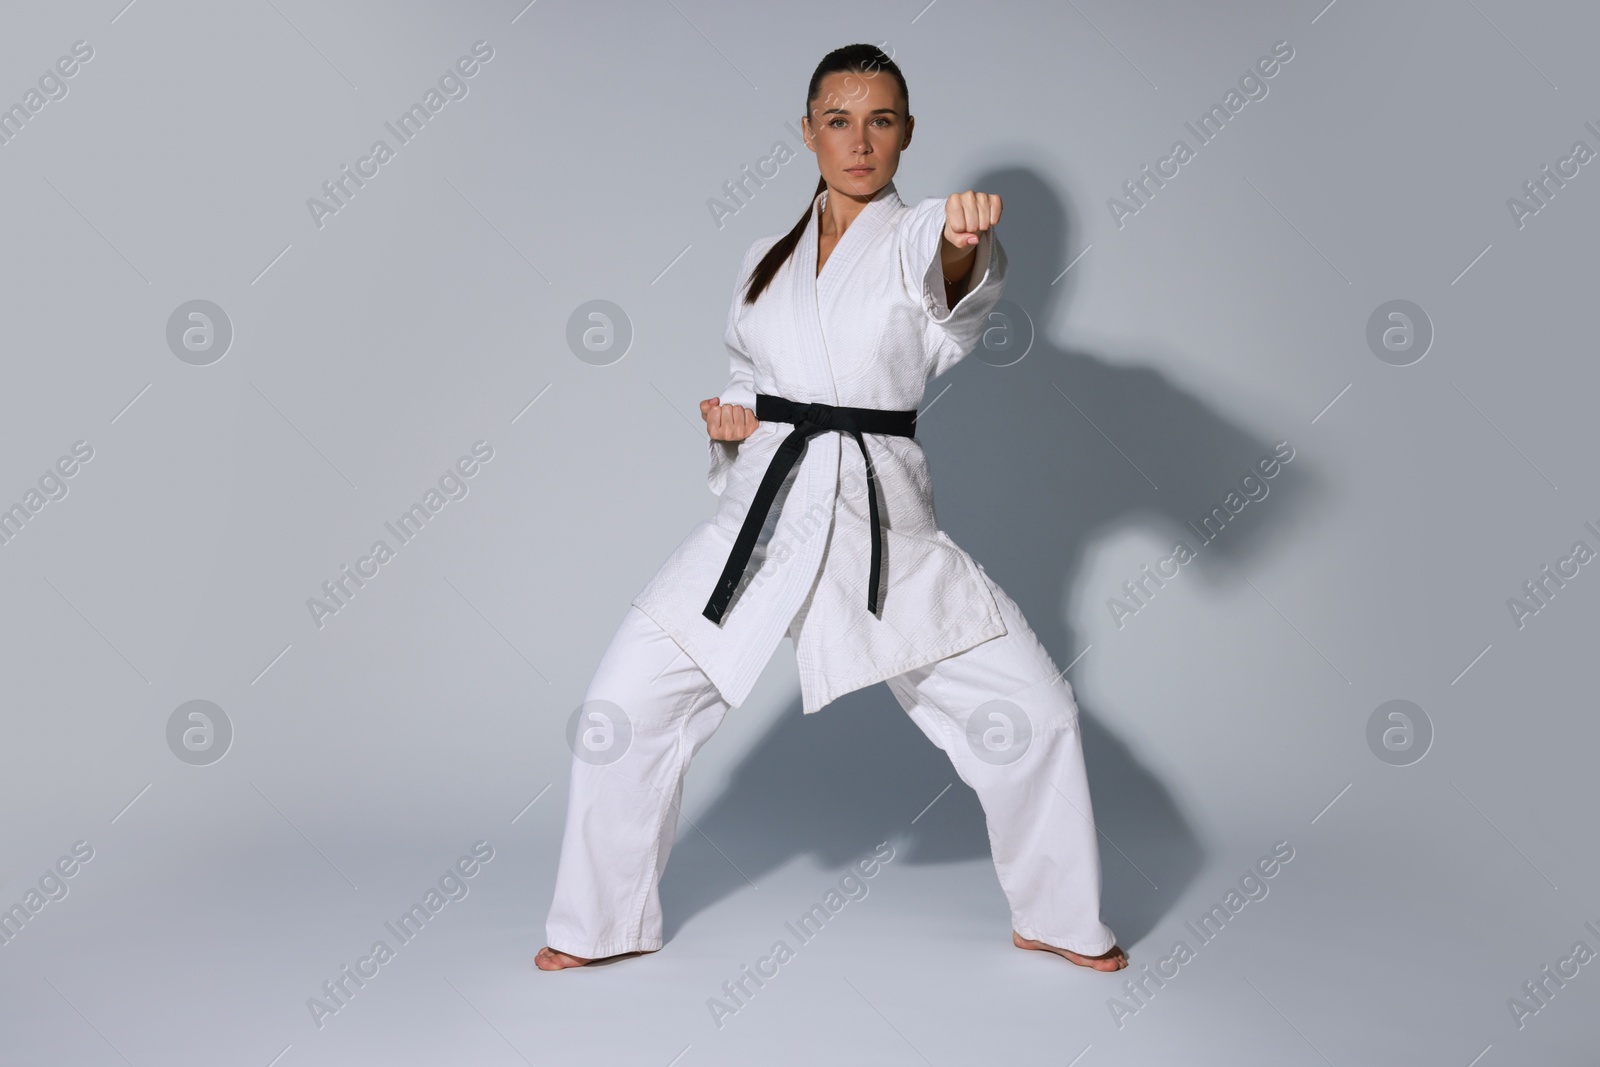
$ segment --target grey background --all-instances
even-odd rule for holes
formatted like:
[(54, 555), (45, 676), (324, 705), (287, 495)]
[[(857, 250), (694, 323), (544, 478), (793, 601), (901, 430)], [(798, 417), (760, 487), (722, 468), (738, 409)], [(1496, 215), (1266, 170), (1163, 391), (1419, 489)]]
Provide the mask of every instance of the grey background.
[[(1506, 1002), (1600, 926), (1594, 823), (1596, 577), (1587, 566), (1520, 628), (1506, 602), (1600, 523), (1593, 455), (1595, 163), (1519, 229), (1506, 202), (1600, 122), (1594, 14), (1575, 2), (901, 4), (194, 2), (8, 4), (0, 34), (0, 104), (16, 102), (79, 39), (95, 54), (0, 152), (0, 502), (9, 507), (81, 439), (95, 454), (0, 553), (1, 903), (10, 908), (79, 840), (94, 854), (0, 953), (0, 1063), (541, 1063), (583, 1054), (605, 1063), (1576, 1064), (1592, 1053), (1600, 976), (1591, 962), (1520, 1028)], [(658, 955), (557, 975), (536, 971), (566, 798), (565, 724), (627, 603), (689, 528), (712, 512), (697, 404), (727, 380), (720, 333), (740, 256), (753, 240), (794, 224), (817, 177), (794, 132), (810, 71), (827, 50), (857, 40), (882, 44), (906, 72), (918, 126), (895, 181), (907, 201), (974, 187), (1004, 196), (1009, 299), (1035, 332), (1020, 363), (981, 350), (930, 387), (921, 423), (944, 526), (1017, 600), (1079, 694), (1105, 869), (1105, 914), (1138, 968), (1186, 939), (1196, 955), (1120, 1027), (1108, 1005), (1125, 980), (1013, 948), (976, 798), (878, 685), (802, 719), (789, 645), (695, 763), (663, 892), (669, 944)], [(305, 1004), (478, 840), (495, 849), (469, 888), (319, 1030)], [(480, 439), (495, 451), (456, 499), (319, 630), (305, 604)], [(869, 888), (720, 1029), (705, 1004), (882, 840), (897, 851)], [(1120, 628), (1106, 605), (1281, 440), (1296, 449), (1270, 489)], [(320, 230), (305, 204), (480, 39), (495, 56)], [(1119, 228), (1106, 205), (1282, 39), (1295, 57), (1145, 206)], [(1393, 298), (1419, 304), (1436, 332), (1425, 358), (1396, 368), (1367, 348), (1368, 316)], [(1367, 719), (1389, 699), (1415, 701), (1435, 731), (1421, 762), (1390, 766), (1367, 747)], [(235, 334), (223, 359), (194, 367), (167, 347), (168, 317), (195, 298), (221, 306)], [(191, 699), (219, 705), (234, 733), (222, 760), (194, 767), (168, 748), (168, 719)], [(608, 366), (579, 360), (565, 340), (573, 310), (601, 298), (625, 310), (632, 345)], [(1295, 858), (1207, 945), (1186, 930), (1279, 840)], [(801, 153), (719, 229), (706, 205), (779, 140)]]

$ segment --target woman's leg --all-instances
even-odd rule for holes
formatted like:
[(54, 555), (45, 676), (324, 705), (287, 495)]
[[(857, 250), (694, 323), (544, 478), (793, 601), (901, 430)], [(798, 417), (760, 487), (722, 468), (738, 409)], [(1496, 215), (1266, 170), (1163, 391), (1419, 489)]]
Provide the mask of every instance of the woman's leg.
[(997, 874), (1010, 905), (1014, 930), (1024, 938), (1087, 956), (1102, 956), (1115, 946), (1115, 935), (1100, 919), (1101, 869), (1073, 692), (1009, 596), (984, 574), (1009, 632), (956, 655), (887, 680), (892, 693), (926, 735), (949, 755), (960, 778), (976, 791), (984, 810)]
[(648, 615), (631, 605), (602, 657), (587, 691), (572, 760), (565, 825), (553, 898), (546, 929), (549, 947), (584, 959), (658, 949), (663, 945), (659, 885), (675, 836), (684, 775), (692, 758), (719, 726), (729, 707), (702, 671)]

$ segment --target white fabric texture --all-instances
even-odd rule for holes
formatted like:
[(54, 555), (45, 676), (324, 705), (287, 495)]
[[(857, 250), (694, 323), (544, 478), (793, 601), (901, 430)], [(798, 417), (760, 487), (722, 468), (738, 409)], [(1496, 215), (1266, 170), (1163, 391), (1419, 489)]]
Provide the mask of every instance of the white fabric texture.
[[(1009, 630), (1003, 637), (889, 679), (889, 689), (925, 735), (948, 755), (961, 779), (976, 792), (984, 811), (994, 865), (1011, 913), (1012, 927), (1022, 936), (1088, 955), (1101, 955), (1116, 943), (1112, 931), (1100, 921), (1101, 869), (1073, 690), (1027, 625), (1014, 602), (978, 568)], [(547, 944), (560, 951), (590, 959), (664, 946), (659, 886), (676, 834), (685, 773), (693, 757), (722, 723), (729, 706), (703, 671), (643, 611), (631, 606), (609, 644), (587, 690), (580, 737), (595, 740), (572, 760), (565, 825), (553, 897), (546, 925)]]
[[(743, 703), (783, 635), (795, 642), (804, 713), (814, 713), (839, 696), (1005, 635), (1006, 626), (975, 561), (937, 526), (930, 479), (921, 444), (913, 438), (864, 434), (879, 485), (883, 576), (877, 617), (866, 610), (871, 544), (865, 466), (855, 439), (834, 431), (812, 437), (774, 505), (745, 576), (719, 626), (702, 615), (772, 454), (794, 425), (767, 420), (741, 443), (711, 441), (707, 484), (720, 497), (715, 516), (694, 528), (632, 602), (661, 626), (709, 677), (732, 708)], [(981, 234), (966, 290), (953, 309), (946, 306), (939, 247), (945, 222), (945, 197), (932, 197), (907, 207), (891, 181), (865, 206), (841, 236), (819, 275), (817, 225), (828, 191), (817, 194), (810, 222), (793, 253), (754, 305), (743, 303), (744, 282), (781, 233), (757, 240), (744, 256), (724, 335), (732, 371), (720, 402), (754, 408), (756, 392), (841, 406), (908, 410), (920, 408), (928, 380), (952, 367), (975, 346), (1004, 285), (1005, 253), (992, 229)]]

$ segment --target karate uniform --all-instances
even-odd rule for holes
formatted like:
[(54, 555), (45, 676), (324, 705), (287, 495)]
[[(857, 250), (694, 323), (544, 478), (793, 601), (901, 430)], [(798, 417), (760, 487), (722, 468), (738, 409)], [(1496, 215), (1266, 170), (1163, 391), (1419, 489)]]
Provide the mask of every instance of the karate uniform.
[[(794, 640), (805, 713), (814, 713), (839, 696), (1002, 635), (1006, 630), (976, 565), (935, 523), (931, 482), (921, 444), (910, 438), (867, 435), (880, 493), (887, 586), (879, 618), (865, 611), (870, 546), (864, 462), (854, 441), (834, 432), (812, 438), (787, 490), (764, 552), (719, 626), (701, 615), (762, 475), (791, 424), (765, 421), (744, 442), (712, 442), (708, 484), (721, 498), (714, 518), (695, 527), (633, 601), (688, 652), (735, 708), (742, 703), (785, 633)], [(859, 212), (817, 274), (816, 220), (827, 199), (824, 189), (795, 251), (754, 306), (743, 303), (741, 285), (730, 307), (724, 338), (731, 357), (731, 379), (719, 400), (753, 409), (758, 391), (798, 401), (895, 410), (919, 408), (928, 378), (949, 369), (974, 347), (1002, 288), (1006, 257), (992, 229), (980, 235), (966, 295), (947, 309), (939, 247), (945, 222), (945, 198), (933, 197), (907, 208), (890, 182)], [(743, 257), (741, 283), (781, 234), (758, 240)]]
[[(773, 456), (798, 424), (765, 419), (743, 442), (710, 441), (708, 484), (720, 499), (714, 518), (697, 525), (632, 601), (585, 694), (586, 735), (619, 748), (574, 753), (564, 837), (547, 934), (551, 947), (588, 958), (662, 947), (658, 883), (673, 841), (684, 772), (729, 709), (742, 704), (783, 635), (795, 644), (805, 714), (813, 713), (841, 695), (882, 680), (983, 803), (996, 867), (1018, 933), (1091, 956), (1116, 943), (1099, 916), (1100, 868), (1073, 693), (1009, 597), (936, 524), (927, 462), (915, 437), (821, 431), (809, 438), (762, 523), (758, 544), (721, 616), (708, 605)], [(949, 369), (975, 346), (1004, 285), (1005, 253), (992, 229), (981, 233), (965, 294), (948, 308), (940, 256), (946, 198), (934, 197), (906, 206), (891, 181), (856, 215), (817, 274), (817, 223), (828, 193), (820, 192), (797, 248), (753, 306), (743, 303), (744, 281), (781, 234), (759, 239), (744, 256), (724, 335), (732, 370), (720, 402), (756, 409), (758, 393), (806, 405), (907, 413), (919, 408), (928, 379)], [(877, 613), (868, 612), (873, 534), (863, 444), (871, 458), (881, 536)], [(998, 758), (982, 740), (1002, 734), (1015, 746), (1018, 726), (1027, 740)]]

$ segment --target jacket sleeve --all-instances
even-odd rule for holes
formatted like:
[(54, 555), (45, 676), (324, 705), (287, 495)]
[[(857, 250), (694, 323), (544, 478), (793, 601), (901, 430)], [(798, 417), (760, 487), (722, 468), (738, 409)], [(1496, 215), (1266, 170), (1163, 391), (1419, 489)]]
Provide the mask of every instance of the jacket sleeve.
[(981, 233), (964, 292), (953, 308), (947, 306), (940, 250), (945, 223), (945, 197), (932, 197), (920, 201), (907, 212), (900, 248), (902, 275), (909, 297), (922, 305), (927, 317), (926, 340), (931, 359), (929, 375), (934, 377), (947, 371), (968, 354), (979, 342), (1003, 288), (1006, 264), (1005, 252), (993, 228)]
[[(724, 343), (730, 359), (730, 377), (718, 400), (724, 404), (736, 404), (755, 410), (754, 366), (739, 330), (745, 282), (754, 266), (776, 239), (759, 241), (748, 250), (743, 260), (725, 326)], [(707, 483), (712, 492), (720, 496), (725, 488), (729, 472), (737, 455), (740, 442), (714, 440), (708, 437), (709, 461)]]

